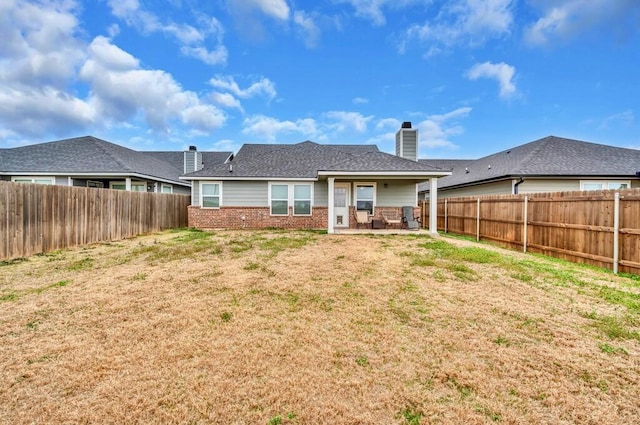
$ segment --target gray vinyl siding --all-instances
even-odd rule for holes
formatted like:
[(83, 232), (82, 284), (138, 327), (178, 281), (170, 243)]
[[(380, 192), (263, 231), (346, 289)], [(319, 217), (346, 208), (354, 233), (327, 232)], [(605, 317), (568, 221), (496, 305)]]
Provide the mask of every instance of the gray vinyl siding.
[(564, 191), (580, 191), (580, 180), (539, 179), (526, 180), (518, 186), (518, 194), (531, 193), (557, 192)]
[[(417, 197), (417, 189), (415, 181), (405, 181), (391, 180), (389, 181), (378, 181), (376, 191), (376, 206), (385, 207), (415, 206)], [(386, 188), (383, 186), (387, 184)]]
[(416, 161), (417, 159), (417, 130), (413, 129), (402, 129), (396, 133), (396, 155), (404, 158)]
[[(498, 182), (490, 183), (462, 188), (448, 190), (440, 189), (438, 191), (438, 198), (444, 198), (487, 195), (508, 194), (512, 193), (512, 180), (507, 180)], [(522, 189), (522, 184), (519, 188)]]
[(191, 193), (191, 188), (177, 185), (173, 185), (173, 193), (176, 194), (190, 195)]
[(56, 176), (54, 177), (55, 183), (55, 185), (68, 186), (69, 181), (67, 176)]
[(265, 207), (269, 206), (268, 197), (268, 181), (224, 181), (222, 184), (222, 200), (223, 206), (232, 207)]
[(319, 181), (315, 183), (313, 189), (314, 200), (313, 202), (314, 206), (321, 207), (328, 207), (328, 181)]
[(200, 206), (199, 192), (200, 190), (200, 181), (192, 181), (191, 194), (191, 205), (196, 206)]
[(200, 170), (202, 162), (202, 153), (195, 151), (185, 151), (184, 154), (184, 172), (187, 173)]

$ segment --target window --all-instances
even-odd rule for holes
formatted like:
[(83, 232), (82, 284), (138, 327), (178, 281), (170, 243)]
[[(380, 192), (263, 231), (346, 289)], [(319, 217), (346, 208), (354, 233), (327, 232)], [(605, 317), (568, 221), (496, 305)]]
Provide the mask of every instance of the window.
[(13, 177), (11, 182), (22, 183), (33, 183), (38, 184), (53, 185), (54, 183), (54, 178), (52, 177)]
[(111, 189), (120, 190), (126, 190), (126, 183), (124, 182), (110, 182), (110, 187)]
[[(140, 192), (146, 192), (147, 190), (146, 183), (139, 181), (131, 181), (131, 191)], [(114, 181), (110, 182), (110, 189), (121, 190), (126, 190), (126, 182), (122, 181)]]
[(201, 183), (201, 206), (204, 208), (219, 208), (221, 204), (221, 196), (220, 183)]
[(630, 187), (630, 181), (614, 181), (598, 180), (590, 181), (581, 181), (581, 190), (585, 191), (594, 190), (603, 190), (610, 189), (608, 190), (622, 189), (626, 189)]
[(166, 184), (162, 184), (161, 189), (161, 193), (169, 193), (169, 194), (173, 193), (173, 189), (172, 185)]
[(271, 192), (270, 199), (271, 211), (271, 215), (288, 215), (288, 184), (273, 184), (270, 186)]
[(270, 215), (289, 215), (289, 206), (293, 205), (293, 215), (312, 215), (313, 184), (285, 183), (271, 183), (269, 186)]
[(146, 183), (142, 182), (132, 182), (131, 185), (131, 191), (138, 192), (146, 192), (147, 190)]
[(311, 215), (311, 185), (307, 184), (302, 185), (297, 183), (294, 187), (294, 215)]
[(366, 210), (372, 216), (374, 212), (375, 200), (375, 193), (376, 187), (374, 183), (356, 183), (355, 187), (356, 193), (356, 210)]

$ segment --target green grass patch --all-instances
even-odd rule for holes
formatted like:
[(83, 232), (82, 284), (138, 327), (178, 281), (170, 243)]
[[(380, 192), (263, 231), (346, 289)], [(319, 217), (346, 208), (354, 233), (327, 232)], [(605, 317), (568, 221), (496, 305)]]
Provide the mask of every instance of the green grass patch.
[(71, 262), (67, 267), (67, 270), (72, 271), (76, 271), (87, 270), (93, 268), (95, 261), (92, 257), (85, 257), (85, 258)]
[(28, 258), (21, 257), (19, 258), (18, 258), (7, 260), (0, 261), (0, 267), (5, 266), (9, 266), (29, 261)]

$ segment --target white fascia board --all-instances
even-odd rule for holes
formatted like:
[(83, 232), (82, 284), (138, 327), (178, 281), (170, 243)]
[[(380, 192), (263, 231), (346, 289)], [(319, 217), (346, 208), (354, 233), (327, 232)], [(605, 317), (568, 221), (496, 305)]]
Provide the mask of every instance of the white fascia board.
[(330, 171), (318, 171), (319, 176), (332, 176), (336, 177), (349, 176), (384, 177), (413, 178), (423, 178), (428, 179), (434, 177), (442, 177), (451, 175), (453, 172), (418, 172), (396, 171), (379, 172), (373, 171), (369, 172), (345, 171), (338, 172)]
[(95, 173), (87, 172), (22, 172), (6, 172), (0, 173), (0, 175), (21, 176), (67, 176), (79, 178), (96, 179), (104, 177), (110, 178), (113, 177), (118, 177), (123, 178), (130, 177), (145, 180), (150, 180), (180, 185), (187, 187), (191, 187), (189, 183), (166, 179), (158, 177), (135, 173), (93, 172)]
[(182, 176), (179, 178), (183, 180), (214, 181), (292, 181), (304, 181), (302, 182), (316, 181), (319, 179), (315, 178), (304, 178), (282, 177), (232, 177), (234, 176), (226, 177), (222, 177), (218, 176), (216, 177), (208, 176), (188, 177)]

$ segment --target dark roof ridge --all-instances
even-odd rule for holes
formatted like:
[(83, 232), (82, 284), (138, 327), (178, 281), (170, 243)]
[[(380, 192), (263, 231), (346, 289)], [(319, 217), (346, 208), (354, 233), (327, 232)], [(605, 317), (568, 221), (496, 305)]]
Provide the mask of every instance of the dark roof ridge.
[[(88, 138), (100, 149), (108, 156), (125, 169), (129, 171), (137, 171), (133, 170), (127, 165), (116, 155), (111, 152), (106, 148), (105, 144), (115, 145), (111, 143), (95, 137), (93, 136), (85, 136), (79, 139)], [(118, 145), (121, 148), (137, 153), (137, 151)]]
[[(528, 143), (535, 146), (518, 164), (516, 168), (515, 166), (512, 170), (514, 172), (518, 171), (518, 172), (522, 173), (525, 166), (527, 164), (537, 156), (555, 137), (555, 136), (550, 135), (540, 139)], [(509, 149), (503, 152), (512, 150)], [(521, 146), (527, 146), (526, 145)]]

